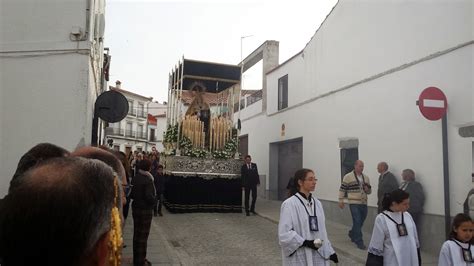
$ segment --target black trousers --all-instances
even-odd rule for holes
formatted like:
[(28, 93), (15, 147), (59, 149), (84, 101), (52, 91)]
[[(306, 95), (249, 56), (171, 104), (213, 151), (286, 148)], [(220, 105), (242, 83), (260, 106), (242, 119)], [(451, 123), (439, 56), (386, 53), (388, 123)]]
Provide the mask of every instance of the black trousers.
[(140, 209), (132, 207), (132, 215), (134, 223), (133, 244), (133, 266), (142, 266), (145, 264), (145, 260), (147, 253), (147, 242), (150, 231), (152, 218), (153, 218), (153, 209)]
[(250, 211), (254, 211), (255, 210), (255, 206), (257, 195), (257, 187), (256, 185), (254, 186), (246, 186), (244, 190), (245, 190), (245, 208), (246, 212), (249, 212), (249, 203), (250, 191), (252, 195), (252, 202), (250, 207)]
[(163, 198), (163, 194), (161, 193), (157, 193), (156, 200), (154, 207), (154, 215), (159, 214), (157, 213), (161, 213), (162, 207)]
[(126, 199), (126, 203), (123, 207), (123, 213), (124, 219), (127, 219), (130, 207), (131, 200), (128, 196)]

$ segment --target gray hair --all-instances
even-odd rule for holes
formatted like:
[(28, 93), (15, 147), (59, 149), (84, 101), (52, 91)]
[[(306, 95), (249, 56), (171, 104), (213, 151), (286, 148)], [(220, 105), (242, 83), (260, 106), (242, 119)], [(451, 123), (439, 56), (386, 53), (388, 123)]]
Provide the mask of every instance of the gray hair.
[[(116, 178), (111, 167), (97, 160), (71, 157), (52, 159), (44, 162), (24, 174), (15, 188), (4, 199), (2, 203), (2, 215), (0, 219), (0, 255), (6, 264), (33, 265), (40, 261), (53, 265), (85, 265), (99, 239), (110, 230), (111, 218), (111, 213), (116, 197), (120, 197), (120, 185), (116, 194), (115, 190)], [(24, 255), (24, 250), (28, 250), (28, 256)]]
[(404, 169), (402, 172), (402, 174), (407, 174), (410, 178), (411, 180), (415, 180), (415, 172), (411, 169)]

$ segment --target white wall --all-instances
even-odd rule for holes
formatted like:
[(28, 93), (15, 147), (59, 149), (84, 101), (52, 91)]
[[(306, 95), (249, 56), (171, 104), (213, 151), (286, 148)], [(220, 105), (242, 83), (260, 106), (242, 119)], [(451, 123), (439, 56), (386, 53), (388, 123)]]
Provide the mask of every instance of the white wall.
[[(321, 26), (304, 49), (303, 55), (304, 61), (303, 65), (298, 67), (305, 76), (297, 85), (301, 97), (297, 97), (298, 102), (323, 94), (418, 59), (469, 41), (474, 40), (473, 15), (473, 1), (468, 0), (398, 1), (379, 1), (373, 0), (365, 1), (341, 0)], [(274, 73), (271, 73), (267, 82), (274, 81)], [(276, 86), (272, 83), (268, 85), (269, 90)], [(293, 73), (291, 66), (285, 67), (288, 71)], [(289, 75), (290, 82), (295, 79)]]
[(157, 145), (157, 150), (161, 152), (164, 150), (163, 141), (163, 135), (166, 130), (166, 117), (158, 117), (157, 120), (157, 125), (156, 136), (157, 142), (156, 147)]
[[(365, 172), (370, 176), (373, 186), (377, 186), (376, 164), (383, 160), (389, 163), (392, 171), (398, 176), (403, 168), (413, 168), (427, 192), (427, 202), (425, 209), (427, 213), (443, 214), (443, 190), (441, 132), (441, 122), (430, 122), (422, 117), (415, 102), (420, 92), (428, 86), (436, 85), (445, 91), (450, 102), (449, 134), (452, 213), (459, 212), (470, 183), (471, 161), (465, 159), (471, 156), (470, 140), (462, 138), (457, 134), (456, 123), (473, 118), (467, 112), (472, 106), (470, 99), (464, 97), (474, 86), (466, 76), (466, 71), (473, 70), (469, 56), (474, 52), (471, 46), (433, 60), (361, 85), (270, 117), (261, 116), (243, 122), (242, 134), (249, 134), (249, 152), (261, 166), (262, 174), (268, 174), (269, 143), (300, 137), (303, 137), (303, 166), (315, 169), (319, 180), (317, 194), (322, 199), (337, 201), (337, 193), (340, 183), (340, 157), (337, 139), (345, 137), (355, 137), (359, 139), (359, 158), (365, 161)], [(285, 138), (280, 136), (280, 127), (283, 122), (286, 126)], [(369, 205), (376, 206), (376, 195), (369, 197)]]
[(274, 71), (267, 75), (267, 113), (270, 114), (278, 112), (278, 81), (282, 76), (288, 75), (288, 106), (292, 106), (307, 100), (309, 95), (313, 95), (315, 92), (308, 92), (305, 84), (305, 77), (306, 71), (304, 71), (305, 65), (305, 60), (301, 54), (294, 57), (284, 63), (281, 67), (274, 70)]
[[(78, 145), (90, 144), (92, 123), (92, 100), (89, 89), (88, 68), (88, 56), (73, 54), (72, 55), (49, 56), (47, 60), (39, 60), (35, 58), (23, 58), (1, 59), (3, 78), (1, 82), (2, 97), (0, 99), (1, 104), (0, 119), (3, 125), (0, 141), (2, 145), (0, 175), (0, 195), (6, 192), (10, 180), (19, 159), (28, 149), (41, 142), (50, 142), (72, 150)], [(77, 75), (82, 72), (86, 75)]]
[[(359, 157), (366, 162), (365, 172), (371, 177), (372, 183), (377, 188), (376, 164), (383, 160), (388, 162), (397, 177), (404, 168), (413, 168), (427, 192), (426, 214), (444, 214), (441, 133), (441, 121), (431, 122), (422, 117), (415, 102), (423, 88), (436, 85), (448, 95), (449, 117), (448, 123), (451, 194), (451, 214), (459, 212), (466, 193), (470, 189), (472, 165), (468, 158), (472, 156), (471, 140), (462, 138), (457, 133), (458, 125), (474, 121), (473, 106), (473, 66), (472, 61), (474, 49), (472, 44), (437, 57), (432, 58), (332, 94), (327, 93), (375, 75), (469, 41), (473, 40), (472, 14), (473, 10), (471, 1), (361, 1), (345, 1), (341, 0), (305, 48), (302, 56), (297, 56), (267, 75), (267, 114), (243, 121), (242, 134), (249, 135), (249, 152), (260, 166), (262, 173), (268, 175), (269, 143), (303, 137), (303, 166), (315, 169), (319, 179), (317, 193), (322, 199), (337, 201), (337, 193), (340, 183), (340, 152), (338, 145), (338, 138), (354, 137), (359, 139)], [(290, 107), (277, 113), (278, 79), (286, 73), (289, 77), (288, 100)], [(376, 194), (369, 198), (369, 205), (376, 206)], [(285, 137), (279, 136), (282, 122), (286, 127)], [(299, 106), (294, 105), (318, 96), (322, 97)]]
[[(2, 0), (0, 11), (0, 124), (0, 146), (1, 150), (0, 161), (0, 197), (5, 194), (20, 157), (33, 146), (41, 142), (51, 142), (72, 151), (77, 145), (90, 145), (94, 102), (101, 89), (100, 85), (103, 59), (103, 42), (95, 32), (95, 14), (103, 13), (105, 8), (105, 0), (88, 1), (84, 0), (56, 0), (42, 1), (20, 0)], [(85, 33), (87, 16), (90, 18), (88, 37), (78, 42), (69, 38), (73, 27), (79, 27)], [(87, 3), (91, 3), (91, 15), (87, 11)]]
[[(262, 100), (260, 100), (246, 107), (240, 111), (240, 118), (241, 120), (246, 119), (255, 115), (262, 112)], [(237, 112), (235, 113), (234, 114), (234, 121), (238, 121), (237, 120), (239, 117), (239, 113)]]
[[(105, 10), (105, 0), (54, 0), (42, 1), (20, 0), (2, 0), (0, 12), (0, 25), (5, 25), (0, 28), (0, 36), (2, 36), (0, 43), (0, 51), (7, 51), (51, 50), (62, 49), (77, 49), (77, 43), (70, 40), (70, 33), (74, 27), (80, 28), (82, 32), (86, 32), (86, 27), (87, 3), (92, 2), (90, 8), (93, 14), (90, 17), (87, 40), (93, 42), (95, 37), (94, 30), (96, 22), (94, 14), (103, 14)], [(80, 43), (81, 47), (87, 43)]]

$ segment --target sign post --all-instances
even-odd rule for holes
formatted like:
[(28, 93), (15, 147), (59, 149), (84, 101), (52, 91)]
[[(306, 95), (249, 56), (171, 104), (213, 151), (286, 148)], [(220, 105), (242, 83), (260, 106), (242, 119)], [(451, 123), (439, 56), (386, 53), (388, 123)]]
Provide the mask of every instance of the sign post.
[(449, 179), (449, 168), (448, 151), (447, 128), (447, 99), (443, 92), (439, 88), (433, 87), (428, 87), (422, 91), (417, 102), (421, 113), (427, 120), (436, 121), (442, 118), (442, 138), (443, 160), (443, 168), (444, 190), (445, 219), (445, 233), (447, 239), (451, 230), (450, 225), (451, 221), (450, 210)]

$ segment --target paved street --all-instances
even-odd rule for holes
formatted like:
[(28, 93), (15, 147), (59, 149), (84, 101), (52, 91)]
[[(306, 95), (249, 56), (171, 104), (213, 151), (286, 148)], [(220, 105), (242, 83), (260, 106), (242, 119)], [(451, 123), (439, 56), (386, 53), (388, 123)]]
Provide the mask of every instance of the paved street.
[[(277, 238), (277, 224), (267, 219), (257, 216), (246, 217), (242, 214), (201, 213), (181, 214), (171, 214), (164, 212), (164, 217), (155, 217), (152, 224), (152, 228), (149, 240), (148, 259), (155, 265), (281, 265), (281, 256)], [(131, 265), (130, 260), (132, 256), (132, 219), (128, 219), (124, 235), (127, 246), (124, 250), (125, 265)], [(338, 265), (363, 265), (348, 258), (343, 257)]]

